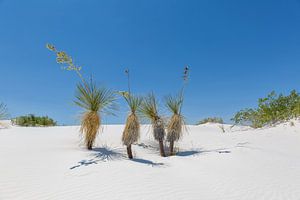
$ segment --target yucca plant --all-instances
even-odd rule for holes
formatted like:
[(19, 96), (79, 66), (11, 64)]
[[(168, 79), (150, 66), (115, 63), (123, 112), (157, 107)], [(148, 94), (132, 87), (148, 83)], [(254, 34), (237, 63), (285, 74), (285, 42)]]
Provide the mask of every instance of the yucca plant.
[(167, 128), (167, 140), (170, 144), (170, 155), (174, 155), (174, 142), (178, 141), (182, 136), (184, 125), (184, 118), (182, 114), (181, 115), (181, 111), (183, 103), (183, 95), (181, 92), (179, 95), (175, 96), (170, 96), (166, 97), (166, 106), (168, 110), (172, 113), (172, 115), (168, 123)]
[(183, 86), (179, 94), (175, 96), (167, 96), (166, 99), (166, 106), (167, 108), (172, 114), (167, 126), (167, 140), (170, 144), (170, 155), (174, 155), (174, 142), (175, 142), (181, 139), (185, 125), (184, 121), (184, 117), (181, 112), (183, 103), (185, 87), (186, 87), (189, 77), (189, 66), (185, 66), (187, 67), (184, 67), (183, 78)]
[(154, 139), (158, 141), (159, 142), (160, 154), (160, 155), (164, 157), (166, 156), (165, 154), (164, 145), (165, 131), (164, 122), (161, 116), (159, 116), (158, 109), (157, 101), (154, 94), (152, 93), (144, 98), (143, 99), (140, 110), (141, 115), (150, 122), (152, 126)]
[(2, 103), (0, 103), (0, 120), (6, 119), (8, 116), (6, 105)]
[(56, 62), (61, 65), (64, 70), (71, 71), (75, 71), (79, 77), (81, 81), (77, 86), (76, 96), (75, 104), (84, 109), (85, 110), (82, 116), (81, 122), (81, 126), (80, 133), (84, 134), (85, 142), (86, 147), (91, 150), (98, 132), (101, 125), (101, 113), (113, 114), (113, 110), (116, 108), (115, 103), (116, 98), (114, 92), (106, 88), (99, 88), (92, 80), (89, 82), (86, 81), (81, 72), (82, 68), (81, 66), (75, 65), (71, 56), (66, 53), (67, 52), (57, 50), (55, 46), (51, 44), (47, 44), (46, 48), (55, 53), (56, 57)]
[(128, 158), (133, 160), (132, 148), (132, 144), (133, 144), (138, 141), (138, 140), (140, 136), (140, 124), (137, 112), (140, 106), (142, 101), (141, 98), (132, 95), (126, 92), (119, 93), (123, 96), (127, 103), (130, 109), (129, 114), (127, 118), (125, 127), (123, 132), (122, 139), (123, 144), (126, 145), (127, 149)]
[(85, 110), (82, 116), (80, 133), (84, 134), (85, 142), (86, 147), (91, 150), (93, 146), (101, 124), (101, 113), (114, 114), (112, 112), (115, 108), (115, 102), (116, 98), (114, 92), (109, 89), (105, 88), (99, 88), (92, 80), (87, 84), (83, 84), (81, 83), (77, 85), (77, 90), (75, 104), (77, 105)]

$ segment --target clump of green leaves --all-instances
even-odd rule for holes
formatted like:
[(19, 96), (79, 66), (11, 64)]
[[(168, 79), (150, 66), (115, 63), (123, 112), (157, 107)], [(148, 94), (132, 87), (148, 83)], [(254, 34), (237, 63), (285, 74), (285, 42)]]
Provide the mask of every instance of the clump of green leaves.
[(258, 101), (258, 108), (249, 108), (239, 111), (235, 115), (232, 119), (235, 124), (249, 125), (255, 128), (259, 128), (268, 125), (273, 125), (277, 123), (289, 120), (300, 116), (300, 97), (299, 93), (294, 90), (290, 92), (290, 94), (286, 96), (282, 94), (277, 95), (274, 91), (269, 94), (266, 98), (260, 98)]
[(17, 117), (13, 119), (12, 118), (12, 123), (15, 125), (29, 127), (41, 127), (56, 126), (57, 124), (55, 121), (47, 116), (36, 116), (32, 114), (29, 114), (29, 115)]
[(197, 125), (199, 125), (209, 123), (216, 123), (223, 124), (224, 122), (222, 118), (218, 117), (207, 117), (209, 118), (205, 118), (198, 122)]

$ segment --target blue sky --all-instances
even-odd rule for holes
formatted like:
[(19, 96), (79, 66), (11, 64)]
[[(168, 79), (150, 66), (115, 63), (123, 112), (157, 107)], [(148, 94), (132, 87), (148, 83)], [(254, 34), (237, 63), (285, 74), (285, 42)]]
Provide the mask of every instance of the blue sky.
[[(37, 1), (0, 0), (0, 101), (6, 103), (12, 117), (30, 113), (51, 116), (61, 124), (77, 124), (81, 110), (72, 104), (75, 91), (75, 85), (79, 80), (75, 73), (64, 71), (55, 62), (54, 56), (45, 47), (46, 42), (53, 43), (59, 49), (67, 51), (75, 60), (77, 64), (83, 66), (84, 74), (88, 77), (92, 74), (96, 81), (115, 90), (126, 90), (126, 77), (123, 69), (130, 68), (133, 93), (142, 94), (154, 91), (161, 100), (165, 95), (177, 93), (182, 83), (181, 76), (184, 66), (189, 64), (191, 71), (190, 81), (186, 93), (184, 112), (189, 123), (194, 123), (202, 118), (210, 116), (221, 116), (228, 122), (234, 113), (242, 108), (255, 106), (259, 97), (263, 97), (273, 90), (287, 94), (292, 89), (300, 90), (300, 0), (187, 0), (108, 0), (66, 1), (60, 0)], [(124, 123), (127, 110), (125, 103), (120, 99), (121, 108), (117, 113), (119, 117), (105, 116), (104, 123)], [(162, 104), (162, 114), (168, 114)]]

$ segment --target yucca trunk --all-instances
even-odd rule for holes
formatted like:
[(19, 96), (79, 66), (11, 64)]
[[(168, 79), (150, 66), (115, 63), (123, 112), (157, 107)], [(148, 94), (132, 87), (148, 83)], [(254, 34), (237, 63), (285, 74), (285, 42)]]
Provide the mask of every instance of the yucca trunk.
[(127, 154), (129, 159), (133, 159), (133, 157), (131, 145), (128, 145), (127, 148)]
[(165, 154), (164, 146), (165, 130), (163, 121), (158, 117), (158, 118), (152, 121), (152, 123), (154, 139), (158, 141), (159, 142), (160, 154), (163, 157), (167, 156)]
[(165, 151), (164, 148), (163, 140), (161, 138), (159, 141), (160, 154), (162, 157), (166, 157)]
[(139, 139), (140, 133), (140, 126), (137, 115), (134, 113), (132, 113), (128, 116), (122, 138), (123, 144), (127, 146), (127, 150), (128, 158), (131, 159), (133, 158), (132, 150), (131, 145), (135, 143)]
[(170, 141), (170, 151), (169, 155), (172, 156), (174, 155), (174, 141), (172, 141), (174, 140)]
[(85, 144), (88, 150), (92, 150), (96, 137), (100, 127), (100, 117), (98, 113), (93, 111), (89, 112), (86, 112), (83, 116), (80, 130), (82, 134), (84, 134), (85, 139)]

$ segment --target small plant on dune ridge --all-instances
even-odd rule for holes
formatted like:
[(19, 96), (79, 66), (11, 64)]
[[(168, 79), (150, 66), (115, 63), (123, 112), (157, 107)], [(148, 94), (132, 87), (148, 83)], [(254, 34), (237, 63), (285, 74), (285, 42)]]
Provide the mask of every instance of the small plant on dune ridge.
[(8, 114), (7, 109), (5, 104), (1, 103), (0, 104), (0, 120), (3, 120), (7, 118), (8, 116)]
[(124, 128), (122, 136), (122, 141), (123, 143), (127, 148), (128, 159), (133, 159), (132, 146), (135, 142), (137, 142), (140, 136), (140, 122), (137, 113), (141, 105), (142, 99), (136, 96), (133, 96), (130, 91), (129, 76), (129, 71), (127, 68), (125, 71), (128, 79), (128, 91), (130, 92), (119, 92), (120, 95), (124, 98), (128, 105), (130, 110), (126, 120), (125, 128)]
[(257, 108), (245, 109), (238, 112), (235, 115), (232, 119), (235, 124), (248, 125), (254, 128), (260, 128), (266, 126), (274, 125), (278, 123), (290, 120), (294, 118), (300, 118), (300, 97), (299, 93), (294, 90), (289, 93), (289, 95), (285, 95), (281, 94), (277, 95), (274, 91), (267, 95), (267, 97), (259, 99)]
[(158, 112), (158, 108), (157, 101), (153, 93), (151, 93), (143, 99), (140, 110), (140, 114), (141, 113), (143, 117), (150, 121), (152, 126), (154, 139), (158, 141), (159, 143), (160, 151), (160, 155), (163, 157), (167, 156), (165, 155), (164, 144), (163, 144), (165, 136), (165, 131), (164, 122), (161, 116), (159, 116)]
[(101, 113), (113, 114), (112, 110), (115, 110), (115, 104), (114, 102), (116, 99), (114, 92), (106, 88), (98, 88), (95, 83), (91, 80), (85, 87), (82, 83), (77, 85), (77, 90), (75, 104), (84, 109), (84, 113), (82, 114), (81, 127), (80, 131), (85, 137), (85, 144), (88, 149), (91, 150), (94, 144), (94, 142), (99, 131), (101, 124)]
[(56, 126), (57, 124), (53, 119), (48, 117), (49, 116), (36, 116), (32, 114), (31, 114), (24, 116), (20, 116), (15, 118), (11, 120), (14, 125), (29, 127), (43, 127)]
[(209, 123), (216, 123), (223, 124), (224, 122), (222, 118), (218, 117), (207, 117), (209, 118), (205, 118), (198, 122), (196, 125), (199, 125)]
[(174, 153), (174, 143), (179, 140), (181, 139), (183, 133), (184, 125), (185, 127), (184, 117), (182, 114), (182, 109), (184, 98), (184, 90), (188, 80), (189, 76), (189, 68), (188, 66), (184, 68), (184, 70), (183, 79), (184, 83), (180, 93), (176, 96), (172, 96), (170, 95), (166, 97), (166, 106), (169, 111), (172, 115), (167, 125), (167, 140), (170, 144), (169, 149), (170, 147), (170, 156), (175, 154)]
[(70, 71), (75, 71), (81, 80), (81, 83), (77, 84), (76, 96), (75, 104), (85, 110), (81, 118), (81, 127), (80, 132), (84, 135), (84, 139), (87, 149), (91, 150), (93, 146), (96, 137), (98, 133), (101, 126), (101, 113), (113, 114), (113, 110), (116, 108), (115, 103), (116, 98), (114, 93), (110, 89), (98, 87), (91, 78), (90, 82), (86, 81), (81, 73), (82, 67), (75, 65), (71, 56), (69, 56), (66, 52), (62, 51), (58, 51), (53, 45), (47, 44), (46, 46), (48, 49), (56, 54), (56, 59), (57, 63), (61, 64), (63, 69)]

